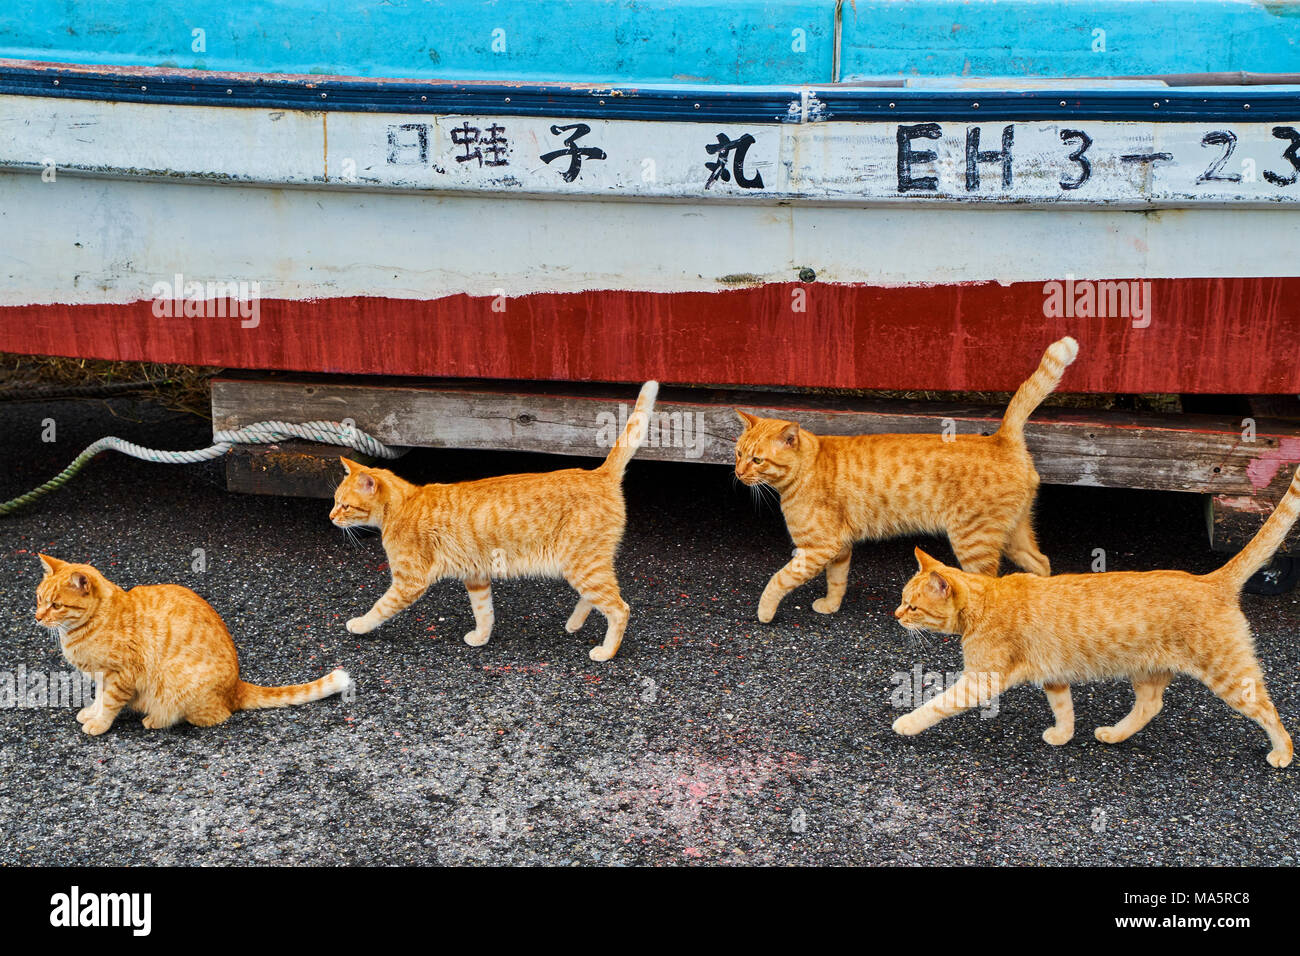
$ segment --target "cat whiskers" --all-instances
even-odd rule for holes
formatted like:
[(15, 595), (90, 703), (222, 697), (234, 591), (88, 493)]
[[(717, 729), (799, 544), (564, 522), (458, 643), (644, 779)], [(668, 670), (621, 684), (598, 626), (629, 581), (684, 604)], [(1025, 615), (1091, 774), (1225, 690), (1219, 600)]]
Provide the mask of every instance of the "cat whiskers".
[(929, 638), (927, 629), (919, 625), (906, 623), (901, 623), (908, 635), (909, 639), (909, 644), (913, 647), (919, 646), (928, 652), (932, 646)]

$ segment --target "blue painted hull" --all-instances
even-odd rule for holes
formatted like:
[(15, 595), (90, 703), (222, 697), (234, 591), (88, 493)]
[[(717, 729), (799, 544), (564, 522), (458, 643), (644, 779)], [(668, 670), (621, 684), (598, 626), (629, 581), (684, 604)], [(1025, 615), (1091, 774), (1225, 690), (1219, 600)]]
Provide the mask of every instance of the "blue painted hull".
[(446, 0), (186, 0), (161, 5), (147, 0), (6, 0), (0, 11), (0, 58), (127, 67), (424, 79), (548, 81), (641, 84), (823, 84), (836, 79), (942, 77), (1109, 77), (1204, 73), (1292, 73), (1300, 71), (1300, 3), (1175, 0), (1142, 3), (1123, 0), (1003, 0), (997, 3), (944, 0), (769, 0), (668, 2), (657, 0), (504, 0), (483, 3)]

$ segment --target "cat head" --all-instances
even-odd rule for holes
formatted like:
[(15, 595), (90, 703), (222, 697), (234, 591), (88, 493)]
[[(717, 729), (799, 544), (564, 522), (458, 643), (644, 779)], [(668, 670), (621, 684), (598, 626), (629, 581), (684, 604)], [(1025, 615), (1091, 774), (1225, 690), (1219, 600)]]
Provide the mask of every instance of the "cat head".
[(904, 585), (901, 603), (894, 613), (901, 624), (910, 630), (923, 630), (951, 634), (961, 634), (959, 616), (966, 604), (967, 590), (961, 571), (947, 566), (928, 555), (918, 547), (914, 551), (920, 570)]
[(746, 427), (736, 442), (735, 474), (744, 484), (780, 486), (790, 475), (802, 457), (801, 430), (796, 423), (782, 420), (761, 418), (737, 409), (737, 414)]
[(40, 553), (39, 558), (45, 570), (45, 576), (37, 587), (36, 622), (44, 627), (59, 630), (65, 633), (81, 626), (92, 618), (105, 592), (105, 579), (90, 565), (68, 563)]
[(347, 473), (334, 493), (334, 505), (330, 513), (330, 520), (338, 527), (381, 527), (386, 493), (387, 472), (382, 469), (372, 469), (344, 457), (340, 459)]

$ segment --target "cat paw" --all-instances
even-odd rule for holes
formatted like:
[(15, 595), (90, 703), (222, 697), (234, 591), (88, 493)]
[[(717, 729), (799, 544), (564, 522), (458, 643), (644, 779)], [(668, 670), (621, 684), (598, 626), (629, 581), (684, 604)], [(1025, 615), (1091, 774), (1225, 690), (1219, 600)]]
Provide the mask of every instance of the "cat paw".
[(491, 633), (480, 635), (477, 630), (464, 634), (464, 642), (470, 646), (477, 647), (482, 646), (488, 642)]
[(146, 729), (164, 729), (171, 724), (150, 714), (143, 717), (142, 724)]
[(838, 611), (841, 603), (838, 599), (833, 601), (828, 597), (824, 597), (815, 600), (812, 604), (813, 609), (817, 612), (823, 614), (832, 614)]
[(102, 734), (108, 730), (113, 721), (102, 717), (93, 717), (87, 720), (82, 724), (82, 728), (85, 733), (92, 736), (97, 736)]
[(892, 729), (897, 733), (901, 735), (908, 736), (915, 735), (921, 732), (924, 728), (919, 720), (912, 714), (907, 714), (895, 720), (892, 725)]
[(82, 709), (77, 713), (75, 718), (77, 722), (83, 724), (95, 714), (97, 708), (93, 704)]
[(1074, 734), (1073, 728), (1069, 729), (1053, 726), (1044, 731), (1042, 735), (1043, 740), (1047, 743), (1054, 746), (1060, 746), (1066, 743), (1072, 739)]
[(769, 606), (760, 604), (757, 613), (757, 617), (760, 622), (765, 624), (771, 622), (774, 618), (777, 609), (775, 605)]
[(617, 649), (608, 650), (603, 645), (592, 648), (589, 652), (589, 656), (591, 660), (599, 662), (604, 662), (613, 658), (617, 652)]
[(374, 626), (369, 624), (364, 617), (358, 617), (348, 620), (345, 626), (349, 632), (355, 634), (364, 634), (369, 632), (374, 629)]
[(1111, 744), (1122, 742), (1126, 737), (1120, 734), (1114, 727), (1107, 726), (1105, 727), (1097, 727), (1094, 732), (1096, 739), (1104, 743)]
[(1267, 754), (1267, 760), (1270, 765), (1276, 768), (1283, 768), (1288, 766), (1292, 763), (1293, 754), (1292, 750), (1288, 749), (1284, 750), (1279, 748), (1271, 751)]

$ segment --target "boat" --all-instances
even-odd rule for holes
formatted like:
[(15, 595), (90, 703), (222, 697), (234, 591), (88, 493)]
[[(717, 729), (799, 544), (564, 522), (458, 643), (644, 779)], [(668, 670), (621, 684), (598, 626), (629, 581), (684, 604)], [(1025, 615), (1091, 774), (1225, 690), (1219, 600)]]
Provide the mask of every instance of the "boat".
[[(581, 425), (542, 435), (532, 401), (572, 417), (622, 384), (654, 378), (685, 389), (664, 407), (701, 416), (699, 461), (731, 460), (722, 407), (740, 397), (849, 430), (952, 420), (985, 429), (987, 411), (880, 404), (862, 391), (989, 392), (1015, 389), (1050, 340), (1072, 334), (1082, 354), (1062, 388), (1076, 393), (1271, 396), (1243, 442), (1242, 415), (1143, 417), (1051, 412), (1030, 436), (1059, 455), (1046, 480), (1192, 491), (1212, 496), (1219, 545), (1234, 515), (1257, 525), (1300, 460), (1300, 431), (1286, 402), (1300, 392), (1300, 218), (1300, 3), (886, 0), (698, 3), (574, 0), (546, 4), (287, 0), (248, 11), (205, 0), (182, 0), (163, 16), (136, 0), (11, 4), (0, 16), (0, 351), (218, 366), (274, 376), (233, 376), (213, 393), (218, 424), (235, 428), (256, 408), (291, 417), (323, 389), (368, 411), (364, 424), (385, 442), (593, 453), (593, 430)], [(436, 396), (437, 430), (393, 414), (396, 394)], [(1100, 435), (1143, 436), (1146, 453), (1122, 455)], [(507, 429), (474, 420), (485, 402), (510, 408)], [(649, 455), (691, 457), (671, 440)]]

